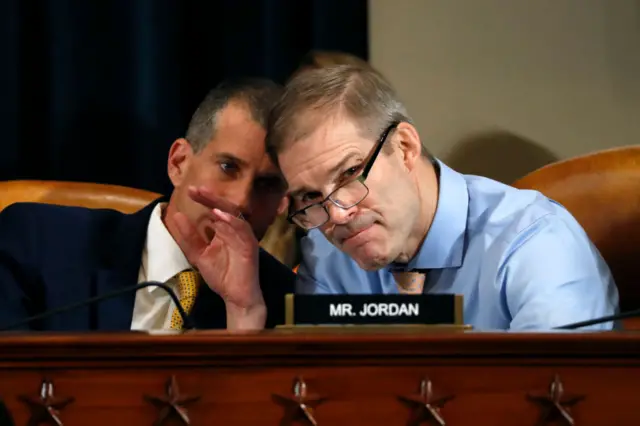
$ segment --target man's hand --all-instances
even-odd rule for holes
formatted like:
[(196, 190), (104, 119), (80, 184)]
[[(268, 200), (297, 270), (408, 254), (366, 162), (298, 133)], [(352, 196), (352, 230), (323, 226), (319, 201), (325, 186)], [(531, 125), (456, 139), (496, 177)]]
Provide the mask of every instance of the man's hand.
[(258, 261), (259, 245), (249, 224), (225, 202), (219, 199), (204, 188), (189, 188), (189, 194), (191, 198), (211, 209), (211, 224), (208, 231), (213, 235), (203, 236), (183, 213), (176, 213), (174, 218), (179, 235), (178, 243), (190, 263), (196, 267), (209, 287), (224, 299), (227, 312), (227, 330), (238, 330), (263, 329), (266, 319), (266, 308), (258, 280)]

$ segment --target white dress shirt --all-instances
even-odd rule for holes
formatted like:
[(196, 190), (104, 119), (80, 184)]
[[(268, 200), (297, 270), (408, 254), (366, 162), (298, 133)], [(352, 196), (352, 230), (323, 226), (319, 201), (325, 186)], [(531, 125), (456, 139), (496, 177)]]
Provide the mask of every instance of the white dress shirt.
[[(191, 267), (185, 256), (171, 235), (162, 221), (161, 214), (167, 203), (160, 203), (155, 206), (150, 217), (145, 244), (142, 255), (142, 260), (139, 272), (138, 283), (148, 281), (155, 281), (165, 283), (171, 287), (178, 295), (175, 275)], [(154, 330), (170, 328), (171, 315), (175, 306), (169, 295), (160, 287), (147, 287), (137, 291), (136, 295), (131, 326), (131, 330)]]

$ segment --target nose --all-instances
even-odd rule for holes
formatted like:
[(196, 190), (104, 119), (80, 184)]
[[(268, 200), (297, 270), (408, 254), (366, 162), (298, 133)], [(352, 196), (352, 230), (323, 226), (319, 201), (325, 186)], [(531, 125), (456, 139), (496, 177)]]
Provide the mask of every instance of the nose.
[(346, 209), (339, 207), (333, 203), (328, 202), (326, 206), (328, 210), (329, 214), (330, 221), (334, 224), (339, 225), (343, 225), (349, 222), (356, 214), (357, 206)]

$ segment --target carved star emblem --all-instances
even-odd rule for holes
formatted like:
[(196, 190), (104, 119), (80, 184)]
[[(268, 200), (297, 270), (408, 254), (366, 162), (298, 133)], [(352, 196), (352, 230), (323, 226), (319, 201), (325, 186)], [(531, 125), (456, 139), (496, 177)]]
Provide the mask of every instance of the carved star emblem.
[(446, 426), (446, 423), (440, 411), (440, 410), (446, 403), (455, 397), (450, 395), (435, 397), (433, 390), (433, 386), (430, 379), (427, 377), (421, 381), (419, 393), (414, 395), (404, 396), (399, 397), (402, 401), (410, 405), (415, 408), (408, 424), (411, 426), (418, 426), (424, 422), (434, 422), (440, 426)]
[(44, 379), (41, 384), (39, 396), (22, 395), (17, 398), (28, 406), (30, 413), (30, 418), (28, 422), (28, 426), (38, 426), (43, 424), (57, 426), (64, 426), (59, 416), (60, 411), (76, 400), (73, 397), (59, 398), (54, 395), (54, 386), (52, 381), (48, 379)]
[(200, 396), (194, 396), (184, 395), (180, 393), (180, 389), (175, 376), (171, 376), (171, 378), (167, 381), (165, 395), (160, 397), (145, 395), (145, 399), (154, 405), (159, 409), (158, 417), (154, 423), (155, 426), (161, 426), (170, 419), (175, 418), (184, 425), (190, 425), (190, 421), (187, 410), (185, 406), (200, 399)]
[(543, 408), (539, 419), (536, 425), (541, 426), (552, 420), (560, 418), (565, 423), (572, 426), (575, 422), (570, 412), (570, 407), (585, 399), (585, 395), (569, 395), (565, 394), (563, 385), (560, 379), (559, 375), (555, 375), (554, 379), (550, 385), (549, 391), (545, 393), (528, 393), (527, 398), (540, 404)]
[(325, 401), (326, 398), (313, 394), (308, 393), (305, 381), (301, 378), (295, 378), (293, 386), (293, 391), (292, 395), (284, 395), (274, 394), (273, 398), (275, 402), (285, 407), (285, 415), (281, 423), (283, 425), (292, 424), (297, 421), (302, 421), (313, 426), (317, 426), (317, 422), (314, 416), (314, 411), (315, 407)]

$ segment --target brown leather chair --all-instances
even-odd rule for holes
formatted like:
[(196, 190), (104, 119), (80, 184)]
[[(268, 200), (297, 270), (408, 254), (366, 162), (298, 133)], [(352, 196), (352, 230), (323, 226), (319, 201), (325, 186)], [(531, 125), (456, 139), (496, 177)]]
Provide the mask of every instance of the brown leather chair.
[(17, 180), (0, 182), (0, 210), (15, 202), (36, 202), (72, 206), (80, 206), (92, 208), (110, 208), (126, 213), (134, 213), (162, 195), (160, 194), (138, 189), (121, 186), (91, 183), (52, 181)]
[[(630, 146), (597, 152), (553, 163), (537, 170), (516, 181), (513, 185), (518, 188), (539, 190), (543, 194), (565, 206), (574, 216), (584, 228), (607, 262), (611, 269), (619, 290), (622, 311), (640, 308), (640, 146)], [(623, 322), (626, 328), (640, 329), (640, 319), (634, 319)]]

